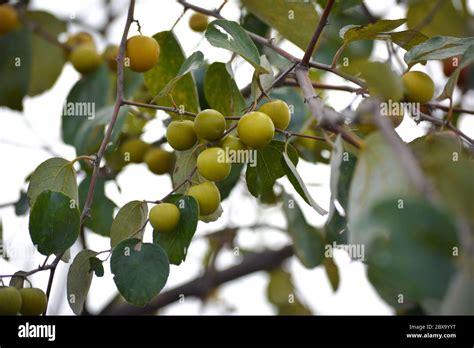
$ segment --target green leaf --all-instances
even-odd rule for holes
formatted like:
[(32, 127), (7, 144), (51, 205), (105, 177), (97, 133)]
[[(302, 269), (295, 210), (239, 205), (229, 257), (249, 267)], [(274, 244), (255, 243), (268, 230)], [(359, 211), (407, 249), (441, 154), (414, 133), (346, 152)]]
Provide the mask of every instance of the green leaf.
[(407, 51), (429, 39), (428, 37), (421, 33), (415, 30), (405, 30), (407, 31), (394, 32), (388, 34), (393, 42)]
[(95, 257), (90, 257), (89, 260), (90, 267), (89, 272), (93, 272), (99, 277), (103, 277), (104, 273), (104, 269), (102, 260), (94, 256)]
[(200, 68), (204, 63), (204, 57), (201, 51), (195, 52), (189, 57), (185, 60), (178, 72), (176, 76), (168, 82), (164, 88), (159, 93), (156, 98), (162, 98), (166, 96), (170, 95), (173, 89), (179, 80), (187, 74), (195, 70)]
[(118, 244), (112, 253), (111, 262), (111, 270), (114, 275), (114, 281), (120, 293), (128, 302), (137, 306), (144, 306), (154, 297), (160, 292), (166, 283), (169, 275), (169, 262), (165, 251), (158, 245), (147, 243), (142, 243), (137, 239), (127, 239)]
[(380, 33), (386, 33), (391, 31), (399, 27), (405, 23), (407, 19), (398, 19), (394, 20), (378, 20), (377, 22), (364, 25), (350, 25), (343, 27), (340, 31), (340, 37), (344, 39), (344, 44), (348, 44), (353, 41), (362, 40), (375, 40)]
[(373, 237), (371, 241), (364, 245), (368, 268), (368, 276), (370, 281), (385, 300), (394, 305), (398, 304), (398, 294), (404, 294), (404, 300), (416, 302), (442, 299), (455, 270), (453, 248), (459, 246), (455, 224), (449, 215), (435, 207), (425, 200), (408, 196), (401, 196), (384, 200), (367, 210), (365, 216), (354, 226), (354, 230), (362, 230)]
[(360, 152), (358, 160), (353, 176), (349, 193), (347, 218), (350, 228), (350, 244), (368, 244), (373, 237), (366, 230), (356, 228), (358, 222), (367, 211), (380, 201), (394, 197), (413, 195), (417, 192), (399, 164), (399, 159), (385, 140), (382, 135), (377, 132), (365, 139), (366, 145)]
[(257, 48), (247, 33), (238, 23), (221, 19), (217, 19), (210, 23), (207, 28), (205, 35), (210, 44), (216, 47), (229, 50), (239, 55), (251, 64), (259, 74), (263, 74), (267, 73), (266, 69), (260, 66), (260, 56)]
[(292, 132), (301, 132), (303, 128), (309, 114), (309, 110), (307, 105), (304, 101), (303, 97), (299, 90), (293, 87), (280, 87), (280, 88), (273, 90), (270, 95), (272, 99), (279, 99), (283, 100), (290, 106), (291, 116), (291, 120), (289, 125), (286, 130)]
[(339, 270), (333, 259), (334, 258), (325, 258), (323, 262), (326, 274), (333, 290), (333, 291), (337, 291), (339, 287), (340, 279)]
[[(256, 166), (248, 165), (246, 173), (246, 180), (249, 191), (252, 195), (258, 198), (268, 191), (272, 190), (275, 181), (287, 174), (286, 166), (285, 166), (283, 158), (283, 153), (285, 150), (285, 143), (283, 142), (274, 140), (268, 145), (262, 148), (256, 150)], [(296, 165), (298, 161), (298, 154), (294, 148), (289, 145), (288, 148), (288, 153), (291, 160)]]
[[(15, 272), (13, 277), (11, 277), (9, 284), (10, 287), (15, 287), (18, 289), (22, 289), (24, 286), (24, 282), (27, 275), (27, 272), (23, 271), (19, 271)], [(1, 236), (0, 239), (1, 241)]]
[(383, 101), (392, 100), (393, 102), (397, 102), (401, 100), (403, 96), (403, 84), (401, 76), (396, 72), (392, 70), (391, 64), (379, 62), (364, 62), (359, 65), (361, 75), (367, 83), (370, 95), (379, 98)]
[[(66, 60), (66, 55), (64, 50), (60, 47), (49, 42), (42, 37), (40, 37), (37, 33), (33, 32), (31, 43), (32, 49), (31, 73), (28, 91), (28, 96), (34, 96), (42, 93), (52, 87), (61, 73)], [(53, 37), (57, 38), (61, 33), (66, 32), (67, 28), (66, 23), (60, 20), (48, 12), (40, 11), (27, 12), (28, 17), (40, 26)]]
[(284, 162), (286, 166), (287, 176), (289, 180), (292, 184), (295, 189), (308, 205), (309, 205), (320, 215), (326, 215), (328, 212), (319, 205), (313, 198), (309, 192), (304, 182), (300, 176), (295, 166), (289, 156), (285, 151), (283, 155)]
[(205, 97), (210, 107), (220, 112), (224, 115), (242, 115), (246, 105), (243, 97), (233, 77), (228, 72), (224, 63), (216, 62), (209, 66), (204, 81), (204, 91)]
[(270, 279), (269, 280), (266, 291), (269, 302), (277, 306), (281, 305), (288, 304), (290, 296), (295, 294), (295, 290), (292, 279), (291, 274), (281, 268), (277, 268), (269, 272)]
[(180, 211), (180, 219), (178, 225), (175, 230), (167, 233), (153, 232), (153, 243), (161, 246), (167, 253), (170, 263), (178, 265), (185, 261), (188, 249), (197, 227), (199, 215), (199, 209), (197, 201), (192, 197), (189, 196), (173, 195), (166, 201), (176, 205)]
[(228, 177), (221, 181), (217, 182), (216, 183), (217, 186), (220, 192), (221, 197), (221, 201), (225, 200), (230, 194), (231, 192), (238, 182), (240, 178), (240, 176), (244, 166), (243, 164), (236, 163), (232, 165), (231, 171)]
[[(76, 131), (74, 138), (73, 144), (75, 147), (78, 155), (86, 155), (97, 152), (104, 137), (104, 131), (107, 125), (110, 123), (113, 113), (114, 106), (108, 106), (101, 109), (95, 114), (94, 118), (82, 123)], [(117, 121), (114, 127), (109, 145), (112, 146), (117, 143), (127, 116), (129, 111), (129, 106), (122, 106), (119, 111)]]
[(68, 271), (67, 278), (67, 295), (68, 303), (70, 307), (76, 315), (80, 315), (82, 311), (89, 291), (93, 276), (90, 265), (90, 260), (96, 256), (97, 252), (85, 249), (79, 252), (74, 259)]
[(64, 193), (78, 204), (78, 190), (75, 171), (73, 165), (68, 161), (62, 158), (55, 157), (47, 160), (38, 166), (30, 177), (30, 181), (27, 193), (30, 205), (33, 206), (37, 198), (43, 191), (48, 190)]
[(33, 244), (37, 246), (39, 252), (44, 255), (48, 256), (52, 254), (60, 254), (64, 252), (73, 245), (79, 235), (80, 223), (80, 213), (77, 205), (77, 201), (73, 202), (71, 198), (63, 193), (48, 190), (42, 192), (37, 198), (31, 210), (29, 225), (30, 234)]
[(108, 69), (105, 63), (101, 67), (94, 72), (83, 76), (74, 86), (71, 90), (67, 98), (66, 103), (63, 107), (62, 118), (62, 137), (65, 143), (71, 145), (75, 145), (77, 132), (83, 124), (88, 122), (96, 116), (96, 112), (106, 106), (108, 101), (108, 95), (110, 84)]
[[(90, 207), (90, 217), (85, 220), (85, 227), (98, 234), (104, 236), (109, 236), (110, 234), (113, 218), (114, 210), (116, 207), (115, 203), (108, 198), (105, 194), (105, 179), (98, 177), (96, 183), (94, 194), (94, 198)], [(79, 199), (81, 212), (83, 210), (90, 184), (90, 176), (87, 176), (81, 183), (79, 186)]]
[[(152, 37), (159, 42), (161, 50), (160, 58), (152, 69), (144, 73), (144, 77), (145, 85), (153, 96), (158, 95), (169, 82), (177, 76), (185, 60), (185, 56), (181, 47), (174, 33), (169, 31), (165, 31), (156, 34)], [(175, 85), (171, 94), (174, 101), (177, 106), (183, 106), (186, 111), (195, 112), (199, 112), (199, 103), (197, 91), (194, 81), (193, 76), (190, 74), (181, 78)], [(158, 98), (154, 101), (157, 105), (168, 106), (174, 106), (169, 96), (162, 98)]]
[[(176, 159), (172, 178), (173, 186), (174, 188), (186, 180), (191, 173), (191, 172), (196, 166), (196, 154), (193, 148), (187, 151), (176, 151)], [(184, 193), (187, 188), (183, 186), (175, 192), (178, 193)], [(194, 181), (199, 182), (199, 178), (196, 172), (191, 179)]]
[(112, 248), (114, 248), (123, 240), (135, 237), (141, 238), (143, 231), (140, 231), (143, 229), (148, 217), (148, 207), (146, 202), (140, 201), (130, 201), (120, 209), (112, 224), (111, 231), (110, 230), (111, 244)]
[(20, 193), (20, 197), (18, 201), (16, 202), (14, 206), (15, 208), (15, 214), (18, 216), (24, 215), (28, 212), (29, 208), (29, 203), (27, 193), (22, 190)]
[(0, 37), (0, 74), (2, 81), (0, 85), (0, 106), (6, 106), (13, 110), (23, 111), (23, 97), (27, 94), (30, 77), (32, 59), (31, 58), (31, 35), (29, 30), (25, 28), (19, 31), (15, 31), (5, 34)]
[[(243, 18), (242, 23), (242, 27), (246, 30), (254, 33), (260, 36), (265, 37), (266, 37), (270, 29), (267, 25), (251, 13), (249, 13)], [(255, 43), (256, 46), (259, 51), (260, 54), (264, 54), (263, 49), (264, 51), (264, 48), (261, 44)]]
[(407, 64), (411, 66), (419, 62), (423, 62), (429, 60), (442, 60), (464, 54), (470, 47), (474, 45), (474, 37), (461, 38), (440, 36), (436, 36), (414, 47), (404, 55), (404, 59)]
[(294, 199), (289, 194), (283, 193), (284, 202), (283, 205), (283, 210), (287, 220), (288, 231), (293, 241), (293, 246), (296, 255), (303, 265), (307, 268), (314, 268), (318, 266), (323, 262), (324, 256), (324, 240), (320, 232), (314, 227), (308, 224), (301, 210)]
[(312, 2), (277, 0), (242, 0), (242, 2), (249, 12), (253, 14), (269, 26), (276, 29), (280, 34), (303, 50), (307, 48), (319, 20), (319, 16)]

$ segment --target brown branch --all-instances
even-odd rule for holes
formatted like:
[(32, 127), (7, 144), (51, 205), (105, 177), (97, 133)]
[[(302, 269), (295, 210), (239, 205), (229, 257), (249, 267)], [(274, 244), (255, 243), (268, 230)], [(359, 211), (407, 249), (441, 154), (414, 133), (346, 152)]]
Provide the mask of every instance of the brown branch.
[[(313, 88), (317, 89), (326, 90), (333, 90), (342, 91), (359, 94), (367, 93), (367, 90), (363, 88), (353, 87), (342, 85), (333, 85), (320, 83), (312, 81), (312, 84)], [(285, 86), (290, 86), (299, 87), (298, 81), (290, 79), (288, 79), (282, 84)]]
[(123, 100), (122, 102), (123, 104), (146, 108), (158, 110), (180, 114), (192, 117), (196, 117), (198, 115), (196, 114), (191, 112), (185, 111), (183, 111), (177, 108), (172, 107), (168, 107), (152, 104), (142, 103), (129, 100)]
[[(441, 110), (445, 111), (449, 111), (450, 107), (435, 103), (428, 103), (427, 105), (432, 108), (440, 109)], [(452, 109), (454, 112), (463, 113), (474, 115), (474, 110), (470, 110), (459, 107), (453, 107)]]
[(285, 260), (293, 255), (293, 247), (290, 245), (278, 250), (266, 250), (262, 252), (254, 253), (247, 255), (240, 264), (221, 271), (214, 271), (205, 273), (204, 275), (177, 287), (163, 292), (143, 308), (133, 306), (126, 303), (117, 298), (111, 301), (98, 315), (152, 315), (158, 310), (168, 305), (176, 302), (181, 298), (191, 297), (206, 298), (209, 293), (223, 284), (256, 272), (272, 270), (277, 267)]
[(322, 14), (317, 27), (314, 33), (306, 50), (303, 58), (301, 61), (301, 65), (306, 66), (310, 61), (318, 41), (322, 33), (324, 28), (328, 23), (328, 18), (334, 4), (334, 0), (328, 0), (328, 1)]

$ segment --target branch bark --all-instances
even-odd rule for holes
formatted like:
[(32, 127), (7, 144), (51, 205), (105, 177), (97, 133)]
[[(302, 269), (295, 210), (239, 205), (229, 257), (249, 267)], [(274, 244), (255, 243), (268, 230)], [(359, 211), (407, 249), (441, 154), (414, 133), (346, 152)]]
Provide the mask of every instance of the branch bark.
[(277, 250), (267, 250), (262, 252), (250, 254), (244, 258), (240, 264), (221, 271), (217, 271), (209, 272), (198, 278), (170, 290), (163, 292), (151, 302), (143, 308), (133, 306), (123, 302), (118, 298), (113, 299), (98, 315), (152, 315), (158, 310), (170, 304), (177, 302), (180, 298), (195, 297), (203, 299), (214, 289), (223, 284), (242, 277), (256, 272), (272, 270), (278, 266), (285, 260), (293, 255), (293, 247), (289, 245)]

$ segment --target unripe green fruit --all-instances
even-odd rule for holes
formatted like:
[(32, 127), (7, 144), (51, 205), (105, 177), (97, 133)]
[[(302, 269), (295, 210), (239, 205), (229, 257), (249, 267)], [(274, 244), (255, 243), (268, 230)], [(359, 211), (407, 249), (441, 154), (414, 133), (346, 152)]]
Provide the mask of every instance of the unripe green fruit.
[(195, 13), (190, 17), (189, 24), (190, 27), (193, 31), (198, 32), (204, 32), (206, 29), (208, 25), (208, 18), (206, 15), (199, 13)]
[(139, 163), (143, 162), (145, 154), (149, 148), (149, 144), (146, 143), (140, 139), (131, 139), (124, 142), (120, 147), (120, 151), (123, 155), (126, 162)]
[(410, 102), (417, 102), (422, 104), (426, 103), (433, 99), (435, 88), (433, 81), (427, 74), (419, 71), (411, 71), (404, 74), (402, 78), (403, 80), (405, 95), (406, 100)]
[(196, 144), (197, 138), (194, 128), (194, 122), (187, 120), (182, 121), (174, 121), (169, 124), (166, 132), (168, 142), (170, 146), (174, 149), (178, 151), (183, 151), (187, 150), (191, 148)]
[(20, 312), (22, 304), (22, 298), (19, 291), (14, 287), (5, 287), (0, 289), (0, 315), (16, 315)]
[(260, 107), (259, 111), (264, 113), (270, 117), (273, 122), (274, 126), (279, 129), (284, 130), (287, 128), (290, 123), (291, 119), (291, 114), (287, 103), (281, 100), (275, 100), (264, 104)]
[(273, 122), (269, 116), (261, 112), (252, 112), (245, 115), (239, 120), (238, 125), (238, 133), (241, 141), (245, 144), (253, 148), (257, 148), (265, 146), (269, 144), (272, 140), (274, 135), (275, 129)]
[(153, 227), (155, 231), (167, 233), (174, 231), (178, 225), (180, 218), (180, 212), (177, 206), (171, 203), (161, 203), (156, 205), (150, 210), (149, 217), (150, 222)]
[(212, 182), (206, 182), (190, 187), (187, 194), (192, 197), (196, 199), (199, 205), (200, 211), (200, 215), (203, 216), (209, 215), (213, 213), (218, 209), (221, 199), (219, 190), (216, 185)]
[(72, 50), (69, 57), (70, 61), (75, 69), (82, 74), (90, 73), (96, 70), (100, 66), (102, 62), (102, 58), (97, 52), (94, 46), (88, 44), (84, 44)]
[(0, 35), (2, 35), (8, 32), (12, 31), (18, 27), (20, 23), (18, 18), (17, 13), (14, 7), (10, 5), (6, 4), (0, 6)]
[(144, 157), (144, 161), (147, 165), (150, 171), (154, 173), (159, 175), (167, 173), (171, 171), (173, 164), (173, 154), (164, 150), (160, 148), (151, 148), (146, 152)]
[(40, 289), (36, 288), (24, 288), (19, 290), (22, 300), (21, 308), (20, 313), (23, 315), (40, 315), (46, 310), (48, 301), (46, 294)]
[(232, 151), (236, 152), (240, 150), (245, 150), (246, 148), (245, 144), (242, 143), (239, 138), (236, 137), (232, 135), (229, 135), (225, 137), (225, 138), (222, 142), (221, 147), (228, 152)]
[(226, 121), (224, 116), (219, 112), (215, 110), (211, 109), (207, 109), (200, 112), (196, 117), (194, 121), (194, 129), (198, 137), (204, 139), (211, 141), (215, 141), (222, 137), (226, 127)]
[(144, 72), (150, 70), (156, 63), (159, 57), (160, 53), (160, 47), (158, 42), (154, 38), (146, 36), (141, 35), (137, 35), (132, 37), (127, 40), (126, 47), (126, 56), (128, 64), (127, 66), (133, 71), (138, 72)]
[(199, 174), (208, 180), (213, 181), (219, 181), (223, 180), (230, 174), (231, 168), (231, 164), (227, 160), (225, 151), (222, 148), (215, 147), (204, 150), (202, 153), (200, 153), (197, 159), (197, 166)]
[(116, 72), (117, 70), (117, 58), (119, 54), (119, 47), (115, 45), (109, 45), (105, 50), (102, 55), (103, 58), (106, 62), (108, 66), (111, 71)]

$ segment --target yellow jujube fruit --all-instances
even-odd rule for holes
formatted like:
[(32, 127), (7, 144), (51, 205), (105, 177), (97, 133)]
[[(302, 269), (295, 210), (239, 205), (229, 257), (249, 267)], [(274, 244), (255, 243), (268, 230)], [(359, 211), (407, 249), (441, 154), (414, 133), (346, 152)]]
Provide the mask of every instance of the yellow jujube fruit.
[(19, 312), (23, 315), (30, 315), (34, 316), (42, 314), (46, 310), (48, 301), (46, 294), (40, 289), (36, 288), (24, 288), (19, 290), (22, 300), (21, 311)]
[(245, 115), (239, 120), (238, 125), (238, 134), (242, 142), (247, 145), (253, 148), (257, 148), (262, 147), (269, 144), (272, 140), (274, 136), (275, 128), (273, 122), (269, 116), (261, 112), (252, 112)]
[(406, 100), (410, 102), (416, 102), (424, 104), (432, 100), (435, 91), (435, 87), (433, 82), (431, 78), (426, 74), (422, 72), (418, 71), (411, 71), (404, 74), (402, 78), (404, 86), (404, 92)]
[(291, 115), (289, 107), (287, 103), (281, 100), (275, 100), (264, 104), (260, 107), (259, 111), (264, 113), (270, 117), (273, 122), (274, 126), (279, 129), (284, 130), (287, 128), (290, 123), (291, 119)]
[(115, 45), (109, 45), (104, 51), (102, 56), (111, 71), (116, 72), (117, 70), (117, 58), (119, 54), (119, 47)]
[(231, 164), (228, 162), (225, 151), (222, 148), (215, 147), (204, 150), (202, 153), (200, 153), (197, 159), (197, 166), (199, 174), (208, 180), (213, 181), (219, 181), (223, 180), (230, 174), (231, 168)]
[(151, 148), (146, 152), (144, 157), (144, 161), (147, 165), (150, 171), (154, 173), (159, 175), (167, 173), (171, 171), (173, 163), (173, 154), (160, 148)]
[(208, 16), (205, 15), (200, 13), (195, 13), (190, 17), (189, 21), (189, 25), (192, 30), (196, 32), (204, 32), (206, 29), (208, 25)]
[(150, 222), (154, 229), (158, 232), (162, 232), (166, 233), (171, 232), (177, 228), (180, 218), (180, 213), (179, 208), (175, 205), (171, 203), (161, 203), (156, 205), (150, 210), (149, 217)]
[(200, 112), (196, 117), (194, 121), (194, 129), (198, 137), (206, 140), (213, 141), (217, 140), (222, 137), (226, 127), (226, 121), (224, 116), (219, 112), (215, 110), (211, 109), (207, 109)]
[(18, 27), (20, 23), (17, 14), (16, 9), (12, 6), (8, 4), (5, 4), (0, 6), (0, 35), (2, 35), (11, 31), (12, 31)]
[(14, 287), (4, 287), (0, 289), (0, 315), (16, 315), (20, 312), (22, 304), (22, 298), (19, 291)]
[(196, 185), (190, 187), (187, 194), (191, 196), (197, 200), (200, 210), (200, 215), (205, 216), (209, 215), (213, 213), (218, 209), (220, 202), (220, 192), (216, 185), (212, 182), (206, 182)]
[(73, 66), (78, 72), (82, 74), (86, 74), (94, 71), (101, 65), (102, 61), (102, 57), (99, 55), (94, 47), (88, 44), (84, 44), (72, 50), (70, 54), (69, 59)]
[(137, 139), (131, 139), (127, 140), (120, 146), (120, 150), (126, 162), (139, 163), (143, 162), (144, 156), (149, 148), (149, 144), (146, 143), (140, 139), (136, 138)]
[(187, 150), (191, 148), (196, 144), (197, 138), (194, 128), (194, 123), (188, 119), (183, 121), (173, 121), (168, 125), (166, 134), (169, 145), (174, 149), (178, 151), (183, 151)]
[(159, 57), (160, 53), (160, 47), (158, 42), (154, 38), (146, 36), (141, 35), (137, 35), (132, 37), (127, 40), (126, 47), (126, 64), (132, 71), (139, 72), (144, 72), (150, 70), (156, 63)]

